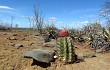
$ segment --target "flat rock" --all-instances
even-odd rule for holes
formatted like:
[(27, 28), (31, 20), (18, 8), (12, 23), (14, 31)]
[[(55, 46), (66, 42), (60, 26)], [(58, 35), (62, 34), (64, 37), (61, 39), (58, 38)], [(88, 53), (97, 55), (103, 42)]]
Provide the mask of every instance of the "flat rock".
[(57, 45), (56, 42), (47, 42), (42, 44), (44, 45), (42, 46), (48, 46), (55, 47)]
[(29, 45), (34, 46), (42, 46), (44, 42), (45, 41), (39, 41), (37, 42), (33, 42)]
[(104, 50), (101, 49), (98, 49), (94, 52), (99, 53), (100, 53)]
[(57, 46), (56, 41), (52, 41), (44, 43), (43, 42), (43, 46), (46, 47), (50, 47), (54, 49), (56, 51), (57, 50)]
[(94, 52), (83, 52), (76, 54), (79, 56), (83, 56), (85, 58), (91, 58), (96, 56), (96, 53)]
[(24, 52), (22, 55), (22, 57), (27, 58), (29, 57), (30, 59), (30, 57), (40, 62), (48, 63), (53, 60), (54, 60), (53, 56), (54, 58), (54, 51), (53, 50), (41, 49), (32, 49), (34, 50)]

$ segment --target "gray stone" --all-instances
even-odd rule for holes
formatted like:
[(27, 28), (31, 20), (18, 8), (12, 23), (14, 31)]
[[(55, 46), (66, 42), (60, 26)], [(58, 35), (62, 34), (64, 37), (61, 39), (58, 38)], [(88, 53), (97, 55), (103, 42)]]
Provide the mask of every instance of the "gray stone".
[(15, 46), (14, 44), (15, 48), (20, 49), (18, 48), (22, 47), (24, 46), (22, 44), (15, 44)]
[(41, 36), (37, 36), (33, 35), (33, 37), (34, 37), (40, 40), (40, 41), (44, 41), (44, 38)]
[(94, 52), (99, 53), (100, 53), (104, 50), (101, 49), (98, 49)]
[(56, 41), (53, 41), (49, 42), (43, 43), (43, 46), (46, 47), (50, 47), (54, 49), (56, 52), (57, 50), (57, 46)]
[(34, 46), (42, 46), (44, 42), (45, 41), (39, 41), (37, 42), (33, 42), (29, 45)]
[(24, 39), (26, 38), (21, 38), (21, 40), (20, 41), (26, 40)]
[(91, 58), (97, 55), (96, 54), (95, 52), (82, 52), (77, 54), (78, 56), (82, 56), (86, 58)]
[(48, 43), (43, 43), (43, 46), (48, 46), (55, 47), (57, 45), (56, 42), (46, 42)]
[(48, 63), (53, 60), (54, 60), (54, 51), (53, 50), (49, 50), (45, 49), (46, 50), (42, 49), (32, 49), (34, 50), (24, 52), (22, 55), (22, 57), (27, 58), (29, 57), (30, 59), (30, 57), (40, 62), (43, 62)]
[(83, 56), (77, 55), (77, 60), (84, 61), (85, 59)]

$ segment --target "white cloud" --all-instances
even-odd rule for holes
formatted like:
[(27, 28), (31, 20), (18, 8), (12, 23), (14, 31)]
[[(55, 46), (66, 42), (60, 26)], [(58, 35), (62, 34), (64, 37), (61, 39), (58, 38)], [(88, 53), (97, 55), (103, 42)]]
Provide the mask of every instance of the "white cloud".
[(81, 16), (80, 18), (97, 18), (97, 15), (83, 15), (85, 16)]
[(33, 16), (20, 16), (23, 18), (33, 18)]
[[(49, 20), (49, 22), (54, 22), (56, 27), (61, 28), (61, 29), (64, 28), (82, 28), (83, 26), (88, 24), (90, 22), (86, 20), (84, 21), (77, 21), (71, 22), (67, 22), (57, 21), (59, 20), (55, 17), (50, 17)], [(93, 16), (92, 14), (91, 17)]]
[(4, 6), (0, 5), (0, 9), (5, 9), (10, 10), (14, 10), (16, 9), (6, 6)]
[(57, 22), (56, 21), (55, 26), (59, 28), (63, 28), (67, 26), (66, 25), (64, 22)]
[(55, 17), (50, 17), (49, 20), (49, 22), (56, 22), (57, 20), (57, 18)]
[[(73, 28), (82, 28), (83, 26), (88, 24), (90, 22), (86, 20), (87, 21), (80, 21), (72, 22)], [(70, 24), (70, 26), (71, 26), (71, 25)]]
[(55, 26), (62, 29), (63, 28), (68, 28), (66, 29), (71, 28), (77, 28), (75, 29), (81, 28), (85, 25), (86, 25), (90, 22), (88, 21), (77, 21), (68, 23), (63, 22), (59, 22), (55, 23)]
[(88, 21), (78, 21), (80, 22), (75, 22), (81, 24), (86, 24), (90, 22)]

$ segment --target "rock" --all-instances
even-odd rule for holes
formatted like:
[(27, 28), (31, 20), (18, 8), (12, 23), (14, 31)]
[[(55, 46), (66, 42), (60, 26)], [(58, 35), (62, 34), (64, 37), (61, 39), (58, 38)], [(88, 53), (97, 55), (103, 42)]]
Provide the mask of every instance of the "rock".
[(18, 40), (18, 39), (14, 37), (10, 37), (7, 39), (12, 40)]
[(43, 43), (43, 47), (50, 47), (54, 49), (56, 52), (57, 50), (57, 45), (55, 41), (50, 41), (52, 42)]
[(29, 45), (34, 46), (42, 46), (44, 42), (45, 41), (40, 41), (38, 42), (33, 42)]
[(100, 53), (104, 50), (101, 49), (98, 49), (94, 52), (99, 53)]
[(53, 60), (54, 60), (54, 51), (53, 50), (41, 49), (32, 49), (34, 50), (24, 52), (22, 55), (22, 57), (27, 58), (25, 57), (29, 58), (27, 57), (31, 58), (30, 57), (40, 62), (48, 63)]
[(76, 55), (81, 56), (82, 56), (86, 58), (91, 58), (96, 56), (96, 53), (94, 52), (82, 52)]
[(14, 46), (16, 44), (14, 43), (10, 43), (10, 46)]
[(26, 38), (21, 38), (21, 40), (20, 41), (26, 40), (24, 39)]
[(40, 36), (40, 34), (36, 34), (33, 36)]
[(77, 55), (77, 60), (84, 61), (85, 59), (83, 56)]
[(31, 34), (31, 36), (40, 36), (40, 34), (38, 33), (35, 33)]
[(43, 46), (48, 47), (56, 47), (57, 43), (56, 45), (56, 42), (46, 42), (48, 43), (43, 43)]
[(14, 33), (13, 36), (20, 36), (16, 33)]
[(7, 35), (7, 33), (3, 33), (3, 35)]
[(23, 47), (23, 45), (21, 44), (15, 44), (15, 48), (20, 49), (18, 48)]

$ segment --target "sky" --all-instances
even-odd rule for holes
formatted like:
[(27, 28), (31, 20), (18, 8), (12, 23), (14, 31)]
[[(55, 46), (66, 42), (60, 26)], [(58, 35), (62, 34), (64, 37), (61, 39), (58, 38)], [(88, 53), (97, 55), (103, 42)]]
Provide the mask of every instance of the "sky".
[(99, 15), (99, 11), (100, 11), (105, 1), (108, 1), (106, 0), (0, 0), (0, 22), (6, 22), (11, 23), (11, 17), (14, 17), (13, 21), (13, 25), (14, 27), (17, 23), (19, 26), (20, 27), (30, 27), (30, 25), (28, 19), (25, 17), (32, 17), (34, 15), (33, 10), (34, 12), (34, 7), (32, 7), (36, 4), (39, 4), (39, 13), (43, 12), (41, 13), (44, 15), (45, 21), (46, 24), (51, 24), (53, 20), (53, 23), (59, 28), (63, 27), (70, 28), (80, 28), (84, 25), (85, 25), (90, 22), (102, 21), (102, 19)]

